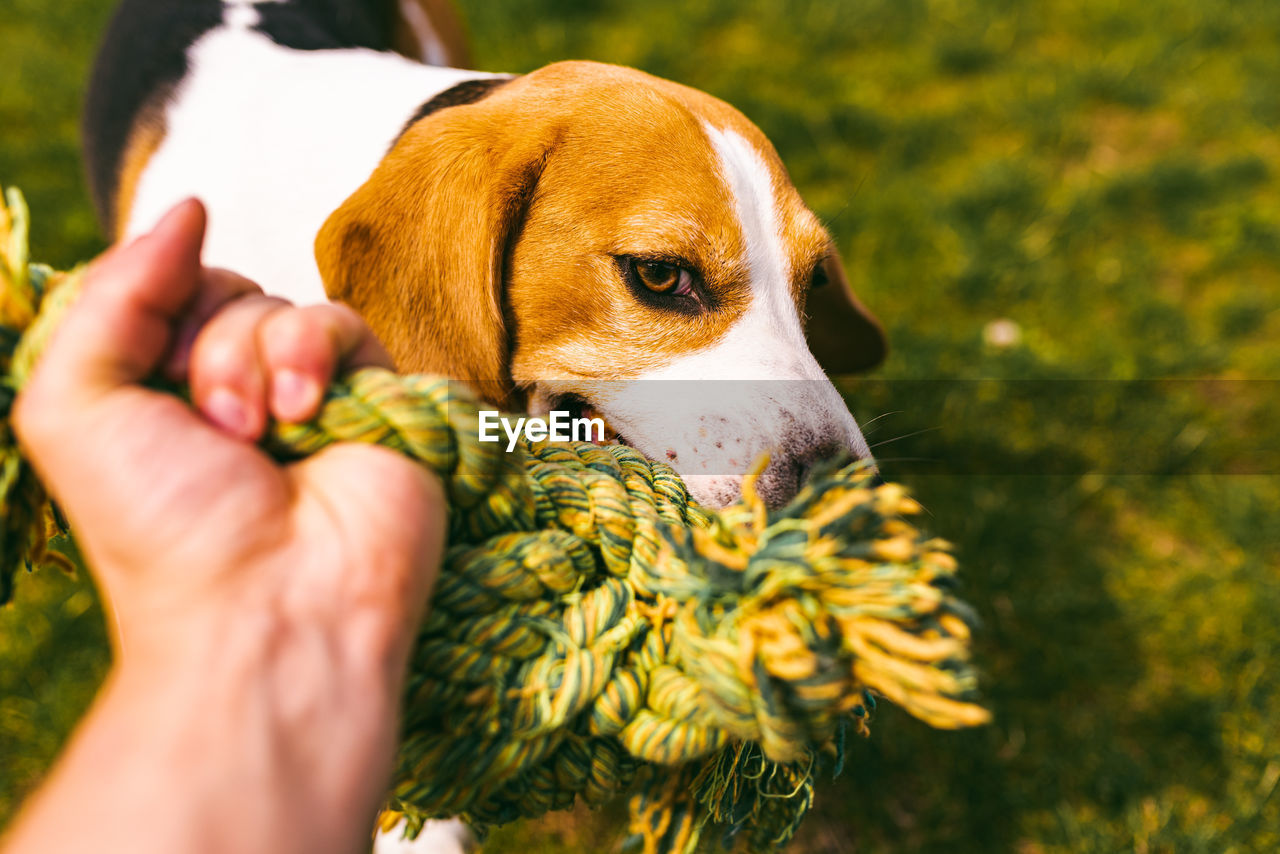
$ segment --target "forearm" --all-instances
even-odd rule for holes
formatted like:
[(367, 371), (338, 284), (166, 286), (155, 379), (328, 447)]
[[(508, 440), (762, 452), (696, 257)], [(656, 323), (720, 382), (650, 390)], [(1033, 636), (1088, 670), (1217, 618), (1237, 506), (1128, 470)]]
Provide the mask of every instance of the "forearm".
[[(157, 661), (131, 661), (117, 668), (44, 786), (19, 817), (4, 847), (5, 854), (56, 854), (87, 851), (221, 854), (351, 852), (365, 848), (390, 759), (393, 686), (375, 684), (369, 672), (340, 677), (350, 666), (333, 658), (325, 638), (291, 636), (286, 628), (246, 634), (241, 626), (239, 647), (180, 652), (188, 660), (180, 667)], [(369, 752), (386, 756), (378, 771), (368, 771)], [(299, 741), (299, 729), (319, 736)]]

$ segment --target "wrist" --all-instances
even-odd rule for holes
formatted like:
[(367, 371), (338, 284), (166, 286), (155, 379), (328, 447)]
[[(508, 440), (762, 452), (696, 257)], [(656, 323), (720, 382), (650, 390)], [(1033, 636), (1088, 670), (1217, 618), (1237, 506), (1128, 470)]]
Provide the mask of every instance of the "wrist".
[[(318, 721), (340, 724), (395, 716), (403, 685), (403, 654), (392, 654), (376, 644), (362, 643), (358, 633), (350, 630), (360, 622), (347, 616), (326, 622), (314, 617), (293, 621), (275, 609), (217, 609), (210, 607), (181, 619), (181, 628), (152, 626), (121, 636), (111, 682), (118, 699), (179, 720), (215, 720), (241, 728), (256, 724), (283, 728), (287, 736), (295, 725), (306, 727)], [(359, 707), (356, 718), (345, 717), (348, 705)]]
[(386, 788), (394, 745), (400, 684), (389, 685), (377, 668), (346, 667), (334, 639), (303, 632), (274, 616), (240, 614), (233, 630), (198, 631), (163, 650), (148, 644), (123, 655), (101, 698), (101, 721), (114, 734), (107, 739), (136, 771), (138, 800), (150, 810), (157, 799), (140, 794), (150, 786), (176, 788), (182, 797), (169, 803), (158, 837), (174, 843), (167, 850), (318, 852), (357, 850), (366, 837)]

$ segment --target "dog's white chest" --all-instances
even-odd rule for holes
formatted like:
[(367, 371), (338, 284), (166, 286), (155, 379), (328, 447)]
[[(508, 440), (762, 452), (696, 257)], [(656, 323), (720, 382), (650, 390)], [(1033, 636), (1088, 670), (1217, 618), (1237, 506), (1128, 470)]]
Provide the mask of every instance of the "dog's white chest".
[(190, 50), (191, 69), (172, 96), (163, 141), (141, 177), (125, 233), (128, 238), (148, 230), (171, 205), (191, 195), (202, 199), (209, 210), (209, 231), (204, 252), (205, 265), (230, 268), (258, 282), (266, 291), (306, 304), (326, 298), (314, 258), (314, 237), (327, 216), (364, 182), (417, 106), (461, 80), (489, 76), (473, 71), (425, 66), (394, 55), (364, 49), (300, 51), (280, 47), (252, 30), (222, 27), (203, 36)]

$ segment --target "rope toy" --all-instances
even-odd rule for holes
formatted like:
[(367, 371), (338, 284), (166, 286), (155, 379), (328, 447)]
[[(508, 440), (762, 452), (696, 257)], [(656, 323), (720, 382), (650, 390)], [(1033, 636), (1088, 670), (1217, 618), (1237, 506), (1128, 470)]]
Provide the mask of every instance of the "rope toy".
[[(951, 594), (957, 566), (944, 542), (926, 537), (905, 519), (922, 509), (898, 484), (876, 484), (864, 463), (832, 464), (783, 509), (768, 513), (748, 477), (741, 502), (717, 513), (695, 505), (675, 471), (625, 446), (526, 442), (511, 452), (477, 439), (479, 402), (457, 381), (364, 368), (331, 385), (319, 416), (307, 424), (273, 424), (262, 446), (278, 461), (295, 460), (337, 441), (374, 442), (399, 450), (442, 476), (450, 505), (449, 549), (411, 664), (398, 757), (385, 824), (404, 818), (412, 836), (428, 817), (461, 816), (480, 828), (571, 806), (579, 796), (594, 807), (630, 790), (633, 839), (644, 852), (693, 852), (708, 821), (721, 823), (753, 852), (772, 851), (790, 839), (810, 806), (820, 754), (833, 754), (840, 765), (846, 729), (864, 734), (878, 694), (936, 728), (982, 725), (989, 715), (972, 701), (977, 682), (967, 659), (971, 612)], [(14, 572), (50, 562), (49, 539), (67, 528), (17, 447), (7, 421), (9, 408), (59, 318), (78, 292), (83, 270), (60, 273), (27, 262), (27, 211), (20, 195), (10, 189), (0, 219), (0, 600), (7, 601)]]

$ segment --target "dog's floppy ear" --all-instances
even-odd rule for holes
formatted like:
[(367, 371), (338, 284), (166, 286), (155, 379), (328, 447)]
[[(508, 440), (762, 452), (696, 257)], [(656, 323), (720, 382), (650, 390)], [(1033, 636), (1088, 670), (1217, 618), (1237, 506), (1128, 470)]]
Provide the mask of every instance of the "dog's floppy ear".
[(364, 184), (331, 215), (316, 236), (316, 257), (328, 296), (359, 311), (402, 371), (436, 373), (468, 381), (493, 403), (506, 404), (511, 393), (508, 334), (505, 327), (502, 286), (504, 253), (544, 164), (551, 143), (535, 132), (515, 133), (505, 109), (482, 102), (444, 109), (410, 126)]
[(888, 350), (882, 324), (856, 297), (849, 284), (839, 254), (833, 250), (821, 265), (826, 281), (809, 292), (806, 308), (807, 317), (806, 334), (812, 353), (828, 375), (837, 375), (867, 370), (882, 362)]

